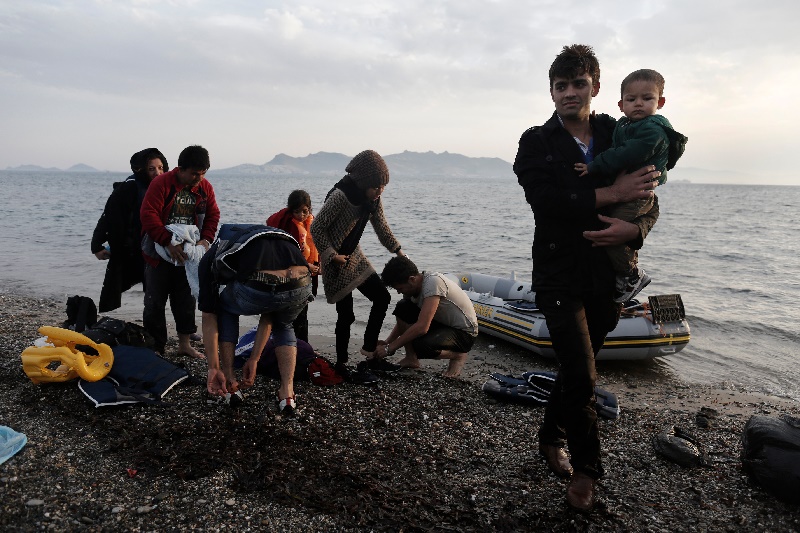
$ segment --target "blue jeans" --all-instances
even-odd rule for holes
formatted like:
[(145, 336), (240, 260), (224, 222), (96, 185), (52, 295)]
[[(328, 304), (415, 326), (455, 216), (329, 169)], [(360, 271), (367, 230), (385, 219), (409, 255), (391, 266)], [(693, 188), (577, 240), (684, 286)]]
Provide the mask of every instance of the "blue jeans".
[(234, 281), (226, 286), (220, 295), (220, 300), (218, 320), (219, 341), (237, 343), (239, 336), (239, 315), (256, 315), (269, 314), (272, 320), (272, 334), (276, 346), (296, 346), (297, 342), (292, 323), (312, 298), (311, 285), (281, 292), (270, 292), (257, 289), (240, 282)]

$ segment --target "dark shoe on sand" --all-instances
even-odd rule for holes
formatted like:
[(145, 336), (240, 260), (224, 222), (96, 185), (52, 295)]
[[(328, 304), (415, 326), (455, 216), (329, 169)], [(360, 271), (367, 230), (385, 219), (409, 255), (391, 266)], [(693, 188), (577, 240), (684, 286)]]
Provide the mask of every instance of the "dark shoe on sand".
[(362, 362), (356, 367), (360, 370), (380, 374), (393, 374), (401, 370), (400, 366), (392, 363), (382, 358), (375, 357)]
[(568, 456), (564, 448), (554, 445), (540, 444), (539, 451), (544, 458), (550, 470), (557, 476), (563, 478), (569, 478), (573, 473), (573, 469)]
[(359, 369), (353, 370), (344, 364), (337, 362), (334, 367), (335, 372), (343, 378), (345, 382), (363, 385), (370, 385), (378, 383), (381, 380), (371, 372), (365, 369)]
[(595, 503), (595, 480), (584, 473), (579, 471), (574, 473), (568, 486), (566, 500), (570, 508), (582, 513), (588, 513), (592, 511)]

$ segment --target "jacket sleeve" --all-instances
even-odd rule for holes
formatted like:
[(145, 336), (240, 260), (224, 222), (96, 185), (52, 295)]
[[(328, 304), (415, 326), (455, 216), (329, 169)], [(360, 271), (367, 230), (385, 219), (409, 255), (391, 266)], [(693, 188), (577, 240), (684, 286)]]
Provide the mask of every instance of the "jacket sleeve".
[(346, 208), (347, 201), (345, 195), (339, 191), (334, 191), (325, 202), (319, 212), (315, 217), (310, 228), (311, 234), (319, 252), (320, 260), (321, 264), (327, 265), (336, 253), (331, 236), (331, 228), (337, 221), (341, 212)]
[(669, 142), (666, 134), (661, 126), (649, 121), (637, 127), (632, 136), (620, 144), (610, 148), (597, 155), (589, 166), (590, 173), (594, 174), (598, 173), (608, 176), (616, 176), (623, 172), (638, 169), (646, 165), (648, 160), (661, 150), (666, 150)]
[[(119, 251), (127, 247), (127, 243), (129, 235), (128, 232), (132, 230), (133, 216), (136, 206), (138, 190), (135, 181), (127, 181), (118, 185), (111, 194), (108, 199), (104, 213), (106, 221), (108, 242), (112, 250), (116, 248)], [(117, 257), (121, 257), (118, 253)]]
[(382, 201), (379, 201), (377, 208), (370, 218), (371, 223), (381, 244), (388, 250), (393, 253), (400, 247), (400, 243), (394, 236), (385, 217), (382, 205)]
[(213, 243), (216, 235), (220, 218), (220, 211), (216, 201), (214, 189), (207, 181), (206, 192), (206, 210), (201, 231), (201, 239), (205, 240), (209, 243)]
[(107, 230), (107, 222), (104, 210), (97, 222), (97, 223), (92, 236), (90, 246), (92, 254), (95, 254), (103, 249), (103, 245), (108, 241)]
[(166, 246), (170, 244), (172, 234), (166, 228), (164, 223), (162, 222), (161, 215), (165, 205), (167, 190), (166, 192), (165, 181), (161, 180), (157, 177), (149, 186), (143, 200), (140, 212), (140, 219), (143, 233), (147, 234), (156, 243)]
[(199, 293), (197, 301), (199, 311), (218, 314), (218, 304), (219, 286), (214, 278), (212, 268), (219, 242), (215, 242), (199, 262), (198, 273)]
[(312, 236), (310, 230), (311, 225), (314, 219), (313, 215), (310, 215), (304, 224), (305, 230), (305, 242), (306, 246), (305, 253), (307, 261), (311, 264), (318, 263), (319, 261), (319, 254)]

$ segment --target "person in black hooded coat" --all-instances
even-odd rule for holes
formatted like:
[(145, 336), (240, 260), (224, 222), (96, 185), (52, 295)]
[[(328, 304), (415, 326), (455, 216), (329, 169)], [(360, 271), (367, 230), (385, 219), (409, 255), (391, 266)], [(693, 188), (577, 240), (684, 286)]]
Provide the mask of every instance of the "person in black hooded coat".
[[(116, 183), (93, 233), (91, 241), (91, 252), (100, 260), (109, 260), (106, 271), (98, 307), (99, 312), (110, 311), (121, 307), (121, 295), (135, 284), (143, 282), (144, 262), (141, 252), (141, 226), (139, 214), (144, 195), (152, 179), (170, 169), (165, 157), (157, 148), (148, 148), (134, 154), (130, 161), (133, 174), (124, 181)], [(103, 245), (108, 242), (108, 249)]]

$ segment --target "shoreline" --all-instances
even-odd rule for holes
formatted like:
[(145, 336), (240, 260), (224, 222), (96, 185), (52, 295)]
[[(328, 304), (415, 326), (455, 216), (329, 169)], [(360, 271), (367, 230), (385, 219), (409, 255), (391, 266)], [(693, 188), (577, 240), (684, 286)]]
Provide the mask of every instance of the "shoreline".
[[(64, 302), (0, 291), (0, 385), (0, 423), (28, 435), (27, 447), (0, 466), (0, 525), (20, 530), (42, 529), (139, 530), (237, 527), (243, 530), (388, 531), (454, 527), (466, 531), (507, 530), (621, 530), (660, 529), (791, 530), (800, 527), (796, 507), (780, 502), (746, 479), (739, 462), (742, 429), (751, 415), (800, 414), (800, 402), (751, 393), (724, 385), (686, 385), (658, 365), (598, 365), (598, 385), (618, 395), (622, 416), (615, 422), (600, 422), (606, 475), (598, 489), (600, 504), (588, 517), (571, 513), (563, 502), (565, 483), (550, 475), (534, 451), (542, 409), (496, 402), (479, 390), (490, 371), (513, 375), (531, 369), (554, 370), (554, 361), (530, 358), (524, 351), (481, 335), (459, 380), (440, 378), (447, 362), (424, 360), (420, 371), (406, 370), (372, 388), (348, 384), (326, 388), (298, 382), (300, 416), (281, 421), (270, 400), (277, 383), (260, 376), (239, 410), (205, 403), (202, 384), (179, 386), (164, 398), (172, 405), (161, 408), (140, 405), (95, 409), (73, 383), (33, 385), (21, 370), (19, 354), (37, 338), (40, 325), (58, 325), (65, 319)], [(687, 469), (656, 456), (649, 439), (671, 424), (690, 429), (712, 457), (711, 467)], [(176, 356), (174, 338), (167, 347), (167, 358), (182, 364), (204, 384), (205, 362)], [(335, 360), (332, 337), (312, 334), (311, 345)], [(709, 428), (696, 427), (695, 417), (702, 407), (717, 411)]]

